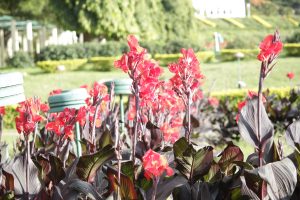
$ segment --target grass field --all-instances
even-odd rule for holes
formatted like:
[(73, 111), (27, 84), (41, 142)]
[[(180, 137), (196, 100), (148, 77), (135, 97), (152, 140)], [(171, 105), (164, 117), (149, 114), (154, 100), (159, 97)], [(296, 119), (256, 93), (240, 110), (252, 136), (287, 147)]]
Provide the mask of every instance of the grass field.
[[(18, 71), (24, 73), (25, 85), (24, 83), (26, 97), (36, 96), (40, 96), (45, 102), (50, 91), (60, 88), (63, 89), (67, 89), (76, 88), (84, 84), (91, 84), (95, 81), (110, 79), (126, 78), (129, 76), (118, 69), (111, 72), (103, 72), (87, 70), (64, 72), (52, 74), (44, 73), (38, 68), (31, 68), (27, 69), (0, 69), (0, 73)], [(205, 76), (204, 90), (207, 91), (213, 85), (212, 91), (223, 91), (233, 89), (237, 87), (238, 75), (238, 66), (240, 69), (242, 80), (247, 84), (246, 88), (253, 89), (257, 88), (258, 77), (260, 64), (257, 60), (249, 60), (251, 61), (232, 62), (201, 64), (201, 69)], [(273, 71), (267, 79), (265, 83), (265, 87), (284, 87), (300, 83), (300, 58), (279, 58), (276, 66)], [(295, 73), (295, 79), (290, 83), (286, 76), (286, 73), (291, 71)], [(164, 68), (164, 74), (161, 79), (168, 79), (171, 75), (167, 68)]]

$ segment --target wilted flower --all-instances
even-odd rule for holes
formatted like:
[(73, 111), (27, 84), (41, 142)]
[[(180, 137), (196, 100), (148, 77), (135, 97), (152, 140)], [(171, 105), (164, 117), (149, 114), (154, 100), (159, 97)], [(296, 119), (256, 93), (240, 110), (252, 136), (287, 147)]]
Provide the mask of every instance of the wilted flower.
[(156, 178), (160, 177), (166, 170), (166, 174), (169, 176), (173, 175), (173, 170), (168, 165), (168, 163), (165, 157), (156, 152), (155, 152), (151, 149), (149, 149), (145, 154), (143, 157), (143, 167), (145, 171), (145, 174), (144, 174), (147, 179), (153, 178), (157, 177)]

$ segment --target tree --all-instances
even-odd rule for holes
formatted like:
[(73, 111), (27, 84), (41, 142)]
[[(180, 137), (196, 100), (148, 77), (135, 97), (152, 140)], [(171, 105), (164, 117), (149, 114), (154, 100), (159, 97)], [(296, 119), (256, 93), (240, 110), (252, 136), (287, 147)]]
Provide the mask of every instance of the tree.
[(68, 0), (51, 0), (52, 5), (59, 18), (58, 20), (59, 24), (66, 28), (84, 32), (95, 36), (99, 36), (105, 38), (117, 40), (125, 37), (131, 32), (136, 33), (139, 31), (132, 10), (134, 7), (134, 1), (130, 0), (117, 0), (113, 1), (109, 0), (76, 0), (72, 1)]

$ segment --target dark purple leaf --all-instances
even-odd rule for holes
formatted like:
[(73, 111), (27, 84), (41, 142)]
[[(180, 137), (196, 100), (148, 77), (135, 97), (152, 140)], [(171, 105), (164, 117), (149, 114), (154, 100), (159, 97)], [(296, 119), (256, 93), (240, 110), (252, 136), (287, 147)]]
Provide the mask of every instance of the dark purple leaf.
[(260, 104), (261, 108), (261, 129), (260, 138), (258, 138), (257, 131), (257, 125), (258, 111), (257, 107), (258, 99), (256, 98), (254, 99), (248, 100), (246, 104), (242, 109), (240, 113), (240, 118), (238, 124), (241, 135), (247, 142), (256, 148), (262, 148), (262, 151), (264, 151), (264, 148), (267, 143), (271, 140), (274, 134), (274, 131), (273, 126), (270, 120), (269, 119), (264, 107), (262, 103)]
[(203, 148), (197, 151), (194, 149), (192, 145), (187, 142), (186, 138), (183, 137), (176, 141), (173, 147), (174, 148), (174, 152), (175, 160), (177, 164), (176, 169), (180, 171), (180, 173), (184, 175), (190, 182), (194, 182), (206, 174), (209, 170), (213, 160), (213, 148), (209, 146)]
[(288, 144), (294, 148), (296, 148), (300, 153), (300, 122), (299, 120), (294, 122), (287, 128), (286, 133), (286, 139)]
[(228, 145), (221, 154), (221, 158), (218, 163), (225, 175), (232, 175), (234, 171), (233, 170), (234, 166), (233, 161), (243, 161), (244, 157), (243, 153), (239, 147), (230, 142)]
[(118, 175), (118, 171), (115, 169), (111, 167), (108, 167), (107, 171), (106, 175), (107, 174), (110, 184), (111, 187), (111, 191), (115, 191), (116, 192), (118, 188), (119, 185), (120, 187), (120, 194), (122, 199), (137, 199), (137, 194), (132, 180), (127, 176), (122, 173), (121, 174), (120, 178), (120, 182), (119, 184), (117, 179)]
[(261, 178), (267, 183), (267, 192), (270, 198), (273, 199), (290, 199), (293, 193), (297, 183), (297, 171), (295, 166), (293, 162), (288, 158), (283, 159), (283, 160), (268, 164), (258, 168), (258, 173)]
[[(16, 195), (21, 195), (25, 193), (26, 183), (26, 159), (24, 155), (18, 155), (20, 156), (16, 156), (13, 160), (11, 160), (9, 164), (4, 167), (4, 170), (9, 173), (13, 175), (14, 179), (14, 190)], [(39, 193), (42, 187), (42, 185), (39, 179), (38, 169), (34, 164), (30, 157), (28, 166), (29, 170), (29, 180), (28, 191), (30, 195), (34, 195)]]
[(104, 163), (114, 157), (114, 147), (113, 149), (111, 145), (109, 145), (100, 150), (100, 151), (93, 154), (88, 155), (84, 155), (79, 158), (79, 160), (77, 164), (76, 173), (81, 180), (89, 182), (92, 182), (96, 174), (96, 172)]
[[(182, 176), (175, 176), (167, 178), (163, 179), (159, 179), (161, 180), (159, 181), (156, 194), (155, 199), (160, 200), (164, 200), (172, 194), (173, 190), (177, 187), (179, 187), (186, 184), (187, 183), (187, 179)], [(153, 193), (153, 188), (151, 188), (151, 189), (147, 191), (147, 199), (151, 199), (152, 191)]]

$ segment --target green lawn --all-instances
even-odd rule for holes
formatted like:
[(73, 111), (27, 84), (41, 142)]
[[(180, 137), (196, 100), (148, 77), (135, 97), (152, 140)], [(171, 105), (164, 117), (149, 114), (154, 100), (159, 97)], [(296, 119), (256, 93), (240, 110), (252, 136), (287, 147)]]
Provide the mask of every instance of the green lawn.
[[(26, 97), (37, 96), (41, 96), (45, 101), (50, 91), (60, 88), (63, 89), (67, 89), (76, 88), (84, 84), (91, 84), (95, 81), (110, 79), (125, 78), (128, 76), (119, 70), (115, 70), (111, 72), (103, 72), (87, 70), (79, 71), (64, 72), (52, 74), (44, 73), (38, 68), (31, 68), (27, 69), (1, 69), (0, 73), (7, 72), (18, 71), (24, 73), (25, 85), (24, 83)], [(212, 91), (222, 91), (236, 88), (238, 79), (238, 67), (240, 67), (242, 80), (246, 82), (247, 86), (246, 88), (252, 89), (256, 89), (257, 85), (260, 63), (256, 60), (249, 61), (235, 62), (213, 63), (207, 64), (208, 63), (201, 64), (201, 69), (205, 76), (205, 84), (203, 85), (205, 92), (214, 84)], [(266, 87), (283, 87), (290, 86), (290, 83), (286, 77), (286, 72), (293, 71), (295, 74), (295, 78), (292, 83), (294, 85), (300, 83), (300, 58), (280, 58), (274, 70), (266, 81)], [(167, 68), (164, 68), (165, 73), (161, 79), (165, 79), (171, 76), (171, 75)]]

